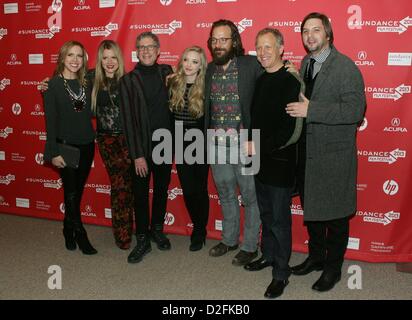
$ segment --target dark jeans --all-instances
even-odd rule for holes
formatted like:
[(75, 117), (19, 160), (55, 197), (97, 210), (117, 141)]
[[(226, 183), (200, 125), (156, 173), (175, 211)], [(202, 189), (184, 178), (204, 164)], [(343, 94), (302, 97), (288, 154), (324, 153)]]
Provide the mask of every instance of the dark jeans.
[[(136, 234), (148, 234), (149, 230), (149, 224), (151, 228), (157, 227), (155, 228), (162, 231), (165, 217), (168, 195), (168, 187), (170, 182), (171, 168), (171, 164), (162, 164), (158, 165), (153, 163), (151, 159), (146, 159), (149, 171), (148, 175), (145, 177), (137, 176), (134, 171), (133, 177), (134, 209), (136, 228)], [(149, 187), (150, 179), (153, 174), (153, 187), (152, 210), (151, 221), (150, 221), (149, 198)], [(133, 163), (133, 170), (135, 171), (134, 161)]]
[(79, 166), (77, 169), (66, 167), (60, 170), (60, 174), (62, 179), (64, 192), (65, 214), (65, 225), (72, 228), (74, 224), (81, 225), (81, 213), (80, 206), (85, 184), (89, 174), (94, 155), (94, 142), (84, 145), (72, 145), (80, 149), (80, 155)]
[(349, 236), (349, 217), (327, 221), (305, 222), (309, 235), (309, 257), (315, 260), (321, 261), (325, 261), (324, 270), (330, 272), (341, 272), (342, 265), (344, 260), (344, 256), (348, 242)]
[(193, 223), (193, 229), (192, 238), (205, 238), (207, 233), (206, 227), (207, 227), (209, 212), (208, 178), (209, 166), (206, 164), (187, 164), (177, 164), (176, 166), (180, 182), (183, 192), (184, 199), (186, 207)]
[(262, 223), (262, 238), (261, 245), (263, 256), (266, 260), (271, 262), (273, 267), (272, 274), (273, 278), (279, 280), (287, 280), (291, 272), (288, 264), (291, 254), (292, 241), (291, 230), (291, 196), (292, 188), (284, 187), (280, 187), (264, 184), (255, 177), (256, 193), (260, 212), (260, 216)]

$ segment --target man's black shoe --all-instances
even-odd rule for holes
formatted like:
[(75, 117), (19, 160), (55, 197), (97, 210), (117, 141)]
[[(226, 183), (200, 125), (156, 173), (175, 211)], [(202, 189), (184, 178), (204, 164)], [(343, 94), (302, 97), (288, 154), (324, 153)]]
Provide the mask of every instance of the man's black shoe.
[(141, 261), (145, 255), (151, 251), (151, 245), (150, 241), (147, 236), (148, 235), (138, 235), (137, 238), (137, 244), (136, 246), (129, 255), (128, 258), (128, 262), (131, 263), (137, 263)]
[(171, 248), (171, 244), (169, 240), (163, 232), (162, 230), (151, 230), (150, 233), (150, 239), (156, 243), (159, 250), (170, 250)]
[(312, 289), (321, 292), (323, 292), (331, 290), (335, 285), (335, 284), (341, 280), (341, 272), (328, 272), (324, 271), (319, 279), (313, 284)]
[(270, 261), (269, 263), (263, 256), (257, 260), (254, 261), (249, 263), (244, 266), (244, 269), (248, 271), (259, 271), (271, 265)]
[(323, 270), (324, 264), (322, 261), (317, 261), (312, 259), (308, 257), (302, 264), (297, 265), (293, 267), (291, 267), (291, 273), (295, 275), (305, 275), (310, 273), (314, 271), (318, 271)]
[(284, 291), (284, 288), (288, 285), (289, 281), (287, 280), (279, 280), (273, 279), (269, 286), (268, 287), (264, 295), (267, 298), (276, 298), (282, 295)]

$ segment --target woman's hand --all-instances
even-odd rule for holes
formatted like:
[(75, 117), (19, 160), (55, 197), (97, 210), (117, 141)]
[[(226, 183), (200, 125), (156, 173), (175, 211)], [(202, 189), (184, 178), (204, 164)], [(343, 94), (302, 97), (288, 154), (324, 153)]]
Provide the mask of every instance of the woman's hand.
[(45, 77), (47, 78), (43, 79), (37, 87), (39, 91), (44, 92), (48, 90), (48, 83), (50, 79), (49, 77)]
[(53, 158), (52, 159), (52, 164), (58, 168), (63, 168), (67, 165), (66, 164), (62, 156), (58, 155), (60, 156), (57, 156)]

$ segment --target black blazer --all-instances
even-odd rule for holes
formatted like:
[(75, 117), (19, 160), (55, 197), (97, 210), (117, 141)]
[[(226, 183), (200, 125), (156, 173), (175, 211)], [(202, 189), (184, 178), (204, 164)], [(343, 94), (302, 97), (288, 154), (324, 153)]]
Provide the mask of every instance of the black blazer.
[[(145, 157), (147, 159), (151, 159), (151, 130), (147, 105), (144, 94), (142, 78), (137, 68), (123, 76), (120, 80), (119, 87), (121, 102), (120, 111), (123, 128), (131, 159), (134, 160), (141, 157)], [(157, 67), (164, 86), (164, 90), (167, 91), (166, 84), (166, 76), (172, 73), (173, 71), (170, 65), (162, 64)]]

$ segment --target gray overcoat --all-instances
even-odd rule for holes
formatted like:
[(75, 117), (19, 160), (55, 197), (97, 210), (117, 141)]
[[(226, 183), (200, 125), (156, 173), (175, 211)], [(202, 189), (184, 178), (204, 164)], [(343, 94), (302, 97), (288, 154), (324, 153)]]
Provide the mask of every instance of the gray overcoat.
[[(352, 215), (356, 209), (357, 150), (356, 143), (357, 124), (363, 119), (366, 104), (363, 79), (359, 70), (352, 60), (339, 52), (331, 45), (331, 53), (323, 64), (317, 76), (310, 101), (307, 115), (306, 148), (307, 152), (306, 159), (304, 202), (304, 221), (325, 221), (337, 219)], [(310, 57), (306, 56), (302, 62), (301, 75), (303, 77)]]

